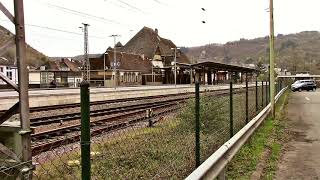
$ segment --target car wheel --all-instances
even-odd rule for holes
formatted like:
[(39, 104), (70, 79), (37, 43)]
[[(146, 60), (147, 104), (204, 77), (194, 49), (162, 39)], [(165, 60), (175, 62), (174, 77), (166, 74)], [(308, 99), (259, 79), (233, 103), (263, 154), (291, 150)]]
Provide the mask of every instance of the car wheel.
[(313, 91), (316, 91), (316, 88), (313, 88)]
[(298, 89), (300, 93), (302, 90), (301, 88)]

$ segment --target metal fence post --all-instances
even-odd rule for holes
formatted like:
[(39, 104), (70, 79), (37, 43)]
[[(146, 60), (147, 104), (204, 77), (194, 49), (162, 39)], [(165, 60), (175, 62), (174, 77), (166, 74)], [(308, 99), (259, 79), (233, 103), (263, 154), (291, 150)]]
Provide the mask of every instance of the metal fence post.
[(232, 81), (230, 81), (230, 105), (229, 103), (230, 107), (229, 109), (230, 119), (230, 138), (233, 137), (233, 92)]
[(81, 174), (82, 180), (90, 180), (91, 174), (90, 153), (90, 100), (89, 87), (89, 83), (85, 81), (83, 81), (80, 86), (81, 88), (81, 93), (80, 91), (81, 99), (81, 163), (82, 169)]
[(246, 108), (245, 106), (246, 110), (246, 125), (249, 121), (249, 117), (248, 106), (248, 83), (247, 72), (246, 75), (246, 80), (245, 78), (246, 82), (246, 88), (245, 86), (246, 90), (246, 93), (245, 97), (246, 95), (245, 99), (246, 103)]
[(256, 115), (258, 112), (258, 81), (256, 81), (255, 84), (255, 97), (256, 111)]
[(199, 81), (196, 81), (195, 86), (195, 120), (195, 152), (196, 164), (196, 168), (200, 166), (200, 100), (199, 85)]

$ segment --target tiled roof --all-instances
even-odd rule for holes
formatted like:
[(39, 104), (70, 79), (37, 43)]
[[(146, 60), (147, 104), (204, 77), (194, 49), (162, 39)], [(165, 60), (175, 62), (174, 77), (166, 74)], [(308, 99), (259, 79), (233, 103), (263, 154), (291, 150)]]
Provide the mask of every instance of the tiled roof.
[[(116, 60), (120, 63), (120, 67), (119, 65), (118, 69), (136, 71), (140, 71), (144, 73), (150, 73), (152, 65), (151, 66), (151, 61), (147, 59), (143, 59), (140, 55), (138, 55), (122, 52), (116, 52)], [(108, 62), (113, 62), (114, 60), (114, 52), (112, 51), (107, 51), (108, 55)], [(110, 66), (110, 63), (109, 64)]]
[[(171, 40), (160, 37), (156, 31), (152, 29), (147, 27), (143, 27), (140, 31), (121, 48), (121, 51), (134, 54), (144, 54), (146, 58), (152, 59), (157, 51), (158, 50), (160, 51), (160, 55), (163, 56), (174, 56), (174, 50), (170, 49), (172, 48), (176, 48), (176, 46)], [(179, 50), (177, 50), (177, 62), (186, 63), (190, 63), (189, 59), (187, 57), (184, 53)]]
[[(140, 55), (130, 54), (131, 53), (119, 52), (117, 50), (116, 55), (116, 59), (120, 66), (116, 68), (119, 69), (127, 71), (139, 71), (143, 73), (150, 73), (152, 65), (150, 60), (142, 58)], [(90, 69), (93, 70), (103, 70), (104, 62), (104, 56), (97, 58), (90, 58)], [(106, 51), (107, 55), (106, 54), (105, 62), (106, 66), (110, 69), (112, 69), (111, 64), (114, 60), (114, 51)]]
[[(76, 61), (70, 61), (70, 60), (66, 58), (62, 58), (64, 59), (52, 61), (49, 61), (43, 65), (46, 66), (46, 70), (51, 71), (69, 71), (76, 72), (80, 71), (80, 68), (78, 68), (82, 65), (78, 62)], [(40, 68), (41, 67), (37, 68), (40, 69)]]
[(0, 57), (0, 65), (9, 66), (16, 66), (13, 61), (11, 61), (3, 57)]

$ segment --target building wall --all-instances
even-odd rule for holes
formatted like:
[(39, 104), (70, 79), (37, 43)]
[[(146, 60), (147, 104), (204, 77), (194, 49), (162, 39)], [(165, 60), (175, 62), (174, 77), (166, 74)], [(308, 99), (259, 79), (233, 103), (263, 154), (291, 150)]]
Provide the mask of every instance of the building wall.
[(127, 86), (138, 85), (142, 85), (142, 76), (140, 72), (120, 72), (119, 77), (119, 85), (122, 86)]
[[(7, 77), (15, 83), (17, 84), (18, 82), (18, 72), (17, 67), (13, 66), (10, 66), (0, 65), (0, 73), (1, 73), (5, 76)], [(0, 79), (0, 84), (7, 84), (1, 80)]]
[(40, 72), (38, 71), (30, 71), (29, 74), (29, 84), (40, 84), (41, 79), (40, 74)]

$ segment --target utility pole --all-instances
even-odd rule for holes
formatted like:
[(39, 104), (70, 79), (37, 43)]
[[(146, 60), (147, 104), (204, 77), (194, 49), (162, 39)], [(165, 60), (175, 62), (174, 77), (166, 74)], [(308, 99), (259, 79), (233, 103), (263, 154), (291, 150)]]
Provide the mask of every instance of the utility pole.
[(88, 28), (89, 24), (83, 23), (84, 27), (83, 29), (84, 33), (84, 53), (83, 70), (83, 81), (87, 81), (87, 79), (90, 83), (90, 66), (89, 66), (90, 64), (88, 54)]
[(114, 60), (113, 64), (114, 80), (114, 87), (116, 90), (117, 82), (117, 67), (116, 52), (116, 37), (118, 37), (121, 35), (114, 34), (109, 36), (114, 38)]
[(274, 23), (273, 10), (274, 12), (273, 5), (273, 0), (270, 0), (270, 8), (269, 6), (270, 14), (270, 69), (269, 73), (270, 77), (270, 92), (271, 110), (272, 116), (274, 119), (275, 115), (275, 95), (274, 91), (275, 87), (274, 66), (274, 29)]

